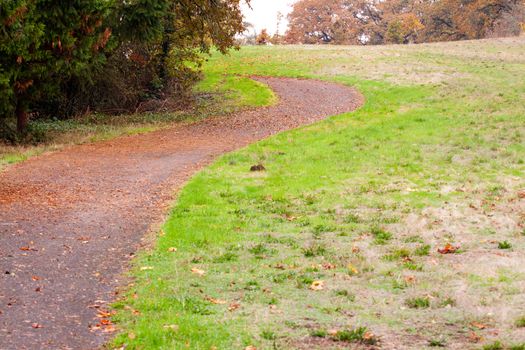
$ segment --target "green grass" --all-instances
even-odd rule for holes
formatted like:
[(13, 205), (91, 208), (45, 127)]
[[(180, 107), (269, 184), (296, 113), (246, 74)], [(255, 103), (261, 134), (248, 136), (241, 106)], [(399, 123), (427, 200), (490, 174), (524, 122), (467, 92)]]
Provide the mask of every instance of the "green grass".
[(518, 318), (515, 322), (516, 327), (521, 328), (525, 328), (525, 316), (521, 316), (523, 317)]
[[(217, 84), (239, 79), (239, 75), (263, 75), (317, 78), (355, 86), (366, 96), (366, 104), (358, 111), (337, 116), (311, 126), (289, 131), (225, 156), (198, 174), (182, 189), (153, 250), (144, 252), (136, 259), (131, 273), (134, 281), (124, 298), (114, 306), (118, 312), (115, 319), (121, 330), (110, 346), (131, 349), (242, 349), (250, 345), (260, 349), (296, 349), (323, 341), (336, 341), (318, 330), (337, 330), (336, 334), (364, 327), (393, 348), (408, 344), (415, 350), (442, 345), (437, 339), (446, 339), (457, 347), (472, 348), (466, 330), (473, 321), (489, 318), (506, 344), (519, 343), (522, 333), (511, 321), (523, 315), (523, 290), (520, 283), (525, 277), (525, 239), (517, 192), (525, 187), (525, 79), (525, 38), (422, 45), (371, 47), (247, 47), (226, 57), (214, 56), (205, 68), (208, 78), (200, 88), (216, 92)], [(238, 93), (270, 96), (263, 86), (253, 84)], [(461, 255), (437, 253), (446, 244), (461, 245)], [(479, 330), (483, 340), (479, 348), (495, 343), (493, 331)], [(512, 250), (501, 251), (493, 242), (512, 241)], [(267, 171), (254, 174), (249, 167), (262, 162)], [(272, 99), (253, 98), (252, 103), (270, 104)], [(203, 276), (191, 272), (194, 268), (206, 271)], [(174, 331), (166, 325), (178, 325)]]
[(202, 80), (196, 87), (196, 92), (208, 93), (212, 92), (227, 97), (226, 102), (220, 107), (227, 108), (234, 110), (245, 107), (256, 107), (267, 106), (277, 103), (277, 98), (273, 92), (262, 84), (246, 77), (228, 75), (217, 72), (206, 74), (206, 79)]

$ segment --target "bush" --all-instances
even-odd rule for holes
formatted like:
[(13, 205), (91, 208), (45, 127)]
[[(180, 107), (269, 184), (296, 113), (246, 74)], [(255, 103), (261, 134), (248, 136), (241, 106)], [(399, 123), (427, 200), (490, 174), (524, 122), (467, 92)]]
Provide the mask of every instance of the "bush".
[(164, 0), (137, 0), (133, 1), (109, 0), (82, 0), (62, 1), (40, 0), (14, 0), (3, 3), (0, 9), (0, 107), (0, 136), (14, 141), (13, 130), (14, 121), (19, 135), (27, 130), (29, 116), (36, 118), (56, 117), (65, 118), (92, 110), (116, 113), (135, 111), (143, 102), (150, 99), (167, 99), (174, 96), (184, 97), (198, 77), (202, 54), (210, 53), (212, 45), (223, 53), (235, 45), (234, 36), (243, 29), (239, 0), (197, 0), (183, 3)]

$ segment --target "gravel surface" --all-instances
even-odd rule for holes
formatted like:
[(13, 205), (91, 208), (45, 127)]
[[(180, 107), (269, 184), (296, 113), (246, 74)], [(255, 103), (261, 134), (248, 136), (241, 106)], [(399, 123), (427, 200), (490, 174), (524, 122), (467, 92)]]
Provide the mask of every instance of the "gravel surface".
[(92, 328), (97, 322), (97, 307), (106, 305), (115, 299), (116, 290), (126, 282), (122, 275), (130, 259), (141, 246), (142, 239), (152, 226), (161, 222), (174, 193), (190, 176), (220, 155), (276, 133), (320, 120), (328, 116), (353, 110), (363, 104), (363, 98), (357, 91), (341, 85), (319, 81), (277, 78), (254, 78), (271, 86), (280, 99), (276, 106), (245, 111), (190, 124), (181, 124), (152, 133), (118, 138), (110, 141), (71, 147), (59, 152), (44, 155), (10, 167), (0, 175), (0, 349), (98, 349), (111, 335)]

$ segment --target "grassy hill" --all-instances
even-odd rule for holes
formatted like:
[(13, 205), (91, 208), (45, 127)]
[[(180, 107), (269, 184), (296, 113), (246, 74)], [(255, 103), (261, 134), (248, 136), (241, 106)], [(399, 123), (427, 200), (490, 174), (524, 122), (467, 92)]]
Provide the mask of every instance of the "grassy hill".
[[(270, 100), (264, 87), (251, 85), (235, 75), (260, 75), (317, 78), (355, 86), (366, 96), (367, 103), (357, 112), (336, 116), (318, 124), (282, 134), (225, 156), (195, 177), (184, 187), (154, 250), (141, 254), (132, 273), (136, 280), (125, 299), (116, 305), (123, 332), (113, 343), (117, 347), (127, 344), (127, 349), (243, 349), (250, 346), (260, 349), (334, 349), (343, 348), (422, 349), (441, 346), (451, 349), (525, 349), (525, 38), (402, 46), (354, 47), (317, 46), (247, 47), (226, 57), (216, 55), (204, 67), (208, 78), (200, 88), (207, 90), (231, 89), (231, 95), (257, 105)], [(251, 165), (261, 162), (268, 170), (256, 176), (249, 172)]]

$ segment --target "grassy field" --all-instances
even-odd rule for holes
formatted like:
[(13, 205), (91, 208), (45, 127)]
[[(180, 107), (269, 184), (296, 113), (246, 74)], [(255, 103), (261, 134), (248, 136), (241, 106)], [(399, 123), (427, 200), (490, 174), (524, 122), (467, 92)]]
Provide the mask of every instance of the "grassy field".
[[(133, 280), (126, 297), (115, 305), (117, 322), (122, 330), (109, 347), (132, 349), (422, 349), (438, 347), (453, 349), (525, 349), (525, 38), (404, 46), (360, 47), (301, 46), (244, 48), (228, 57), (214, 56), (205, 68), (209, 79), (202, 84), (205, 90), (221, 88), (237, 75), (260, 75), (316, 78), (356, 86), (368, 99), (364, 107), (353, 113), (336, 116), (318, 124), (282, 134), (225, 156), (195, 176), (183, 190), (153, 249), (140, 255), (132, 272)], [(267, 90), (258, 85), (257, 97), (249, 103), (262, 104), (272, 99)], [(264, 172), (250, 173), (250, 166), (260, 162), (268, 169)], [(253, 96), (254, 90), (241, 88), (239, 96)]]

